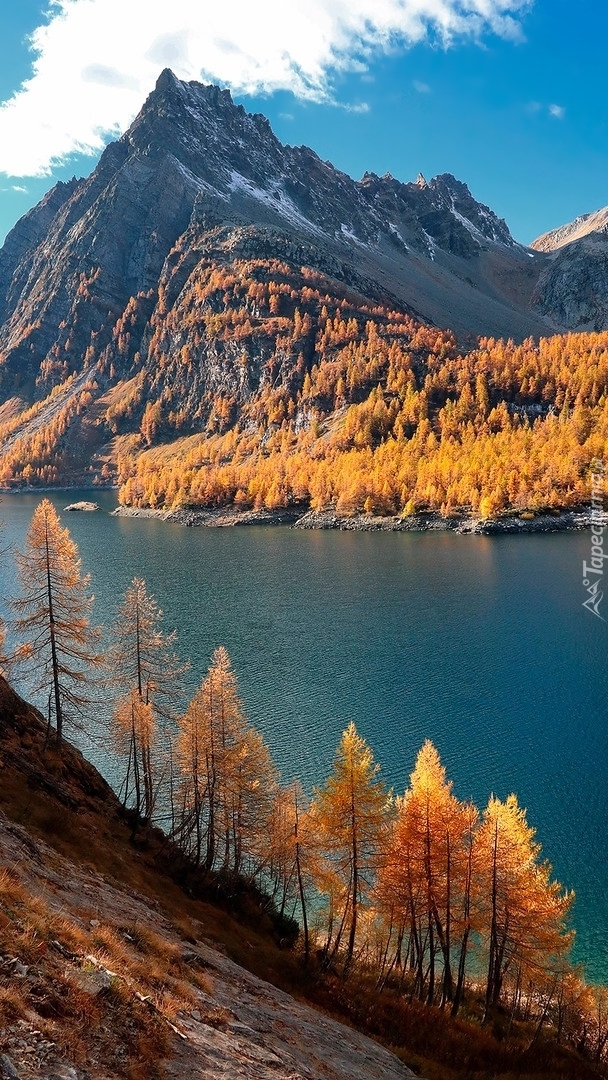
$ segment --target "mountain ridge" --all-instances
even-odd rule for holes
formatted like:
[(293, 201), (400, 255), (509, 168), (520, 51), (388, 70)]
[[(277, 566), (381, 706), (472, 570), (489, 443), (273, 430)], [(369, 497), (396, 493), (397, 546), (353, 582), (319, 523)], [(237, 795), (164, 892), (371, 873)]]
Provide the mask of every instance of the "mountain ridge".
[[(363, 419), (362, 441), (392, 438), (392, 424), (409, 391), (419, 395), (395, 430), (411, 434), (429, 407), (425, 379), (433, 386), (431, 419), (436, 423), (447, 393), (433, 366), (473, 351), (478, 337), (524, 342), (553, 335), (559, 329), (596, 329), (608, 323), (601, 255), (594, 261), (575, 244), (557, 253), (530, 250), (515, 242), (505, 222), (449, 173), (408, 183), (368, 172), (357, 182), (306, 147), (282, 146), (263, 115), (249, 113), (219, 87), (180, 81), (166, 68), (128, 131), (106, 148), (90, 177), (57, 186), (13, 228), (0, 252), (0, 485), (130, 481), (133, 452), (188, 435), (258, 432), (259, 451), (283, 423), (297, 436), (335, 413), (334, 429), (348, 405), (356, 405), (399, 364), (390, 412), (378, 427)], [(553, 399), (538, 396), (538, 380), (521, 379), (519, 392), (511, 375), (492, 390), (492, 404), (545, 416)], [(463, 383), (447, 365), (445, 373), (451, 393), (460, 394)], [(586, 274), (590, 289), (572, 288)], [(382, 339), (377, 363), (368, 361)], [(384, 506), (403, 501), (394, 493)]]
[(531, 248), (538, 251), (554, 252), (567, 245), (594, 234), (608, 233), (608, 206), (595, 211), (580, 215), (572, 221), (545, 233), (532, 242)]
[[(473, 198), (467, 186), (448, 173), (407, 183), (368, 172), (357, 182), (304, 146), (281, 145), (263, 114), (251, 114), (233, 101), (229, 90), (179, 80), (166, 68), (127, 132), (104, 150), (90, 178), (58, 184), (9, 233), (0, 253), (0, 355), (14, 370), (28, 361), (18, 342), (28, 324), (46, 323), (44, 334), (27, 334), (37, 353), (50, 350), (52, 326), (71, 318), (69, 299), (79, 287), (75, 275), (96, 266), (102, 268), (97, 303), (117, 312), (136, 292), (155, 287), (165, 256), (195, 217), (286, 228), (338, 253), (352, 269), (363, 263), (367, 278), (424, 321), (462, 333), (522, 337), (577, 327), (602, 330), (608, 323), (604, 308), (591, 314), (551, 303), (551, 293), (561, 286), (553, 257), (558, 235), (569, 241), (569, 225), (540, 238), (528, 249), (514, 240), (504, 220)], [(591, 230), (598, 215), (584, 215), (580, 220)], [(62, 268), (61, 281), (49, 269), (50, 262)], [(98, 333), (100, 318), (92, 319), (88, 331)]]
[[(166, 69), (129, 130), (105, 149), (94, 172), (85, 180), (57, 186), (13, 228), (0, 252), (0, 358), (15, 377), (23, 367), (36, 377), (31, 361), (32, 350), (48, 359), (59, 324), (88, 316), (84, 331), (97, 334), (102, 328), (101, 307), (117, 316), (133, 294), (156, 286), (164, 258), (195, 216), (282, 228), (310, 238), (335, 253), (354, 270), (361, 263), (368, 278), (423, 320), (464, 332), (514, 332), (515, 337), (543, 329), (533, 313), (507, 311), (496, 285), (478, 266), (477, 254), (508, 248), (524, 266), (528, 257), (493, 213), (473, 200), (467, 188), (446, 174), (422, 186), (367, 174), (359, 183), (323, 161), (308, 147), (282, 147), (265, 118), (234, 104), (228, 90), (181, 82)], [(94, 311), (77, 310), (78, 287), (90, 271), (98, 272)], [(481, 286), (489, 313), (484, 316), (476, 294)]]

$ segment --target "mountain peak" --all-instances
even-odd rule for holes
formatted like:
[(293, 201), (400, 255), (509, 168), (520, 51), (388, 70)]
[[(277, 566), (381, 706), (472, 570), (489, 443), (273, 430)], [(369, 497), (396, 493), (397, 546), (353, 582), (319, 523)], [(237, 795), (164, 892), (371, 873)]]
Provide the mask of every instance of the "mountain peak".
[(155, 90), (159, 92), (174, 88), (181, 88), (183, 85), (171, 69), (167, 67), (162, 70), (156, 82)]

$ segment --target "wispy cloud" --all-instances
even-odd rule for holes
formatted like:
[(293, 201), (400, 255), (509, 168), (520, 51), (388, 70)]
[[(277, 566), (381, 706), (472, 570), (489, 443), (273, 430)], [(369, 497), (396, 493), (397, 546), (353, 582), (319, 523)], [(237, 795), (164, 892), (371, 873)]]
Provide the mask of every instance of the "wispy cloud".
[(346, 70), (364, 72), (373, 56), (434, 38), (448, 44), (493, 33), (512, 40), (522, 36), (519, 18), (533, 0), (376, 0), (291, 0), (281, 5), (274, 0), (231, 0), (223, 5), (210, 0), (173, 0), (169, 3), (152, 3), (148, 0), (51, 0), (50, 17), (31, 35), (32, 75), (0, 109), (0, 171), (16, 177), (48, 174), (53, 164), (77, 152), (97, 153), (107, 139), (128, 125), (163, 67), (170, 66), (180, 78), (219, 82), (242, 95), (287, 90), (310, 100), (335, 102), (335, 77)]
[(565, 115), (565, 108), (557, 104), (550, 104), (548, 108), (549, 114), (553, 117), (557, 119), (563, 119)]
[(554, 118), (559, 120), (564, 119), (566, 111), (564, 107), (554, 103), (550, 104), (543, 103), (536, 101), (530, 101), (525, 105), (525, 110), (529, 115), (534, 116), (542, 115), (545, 116), (549, 115)]
[(426, 83), (418, 80), (413, 80), (412, 84), (417, 93), (422, 94), (430, 94), (431, 90), (430, 86)]

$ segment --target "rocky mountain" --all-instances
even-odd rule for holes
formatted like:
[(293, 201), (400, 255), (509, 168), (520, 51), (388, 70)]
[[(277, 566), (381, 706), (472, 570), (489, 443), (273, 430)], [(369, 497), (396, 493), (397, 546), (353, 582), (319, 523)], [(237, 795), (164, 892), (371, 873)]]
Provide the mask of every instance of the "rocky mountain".
[(531, 246), (534, 250), (546, 252), (554, 252), (567, 245), (594, 234), (603, 234), (608, 236), (608, 206), (595, 212), (581, 215), (572, 222), (544, 234), (534, 241)]
[[(288, 413), (296, 432), (311, 422), (312, 412), (286, 399), (305, 393), (305, 379), (325, 361), (324, 343), (344, 344), (375, 321), (381, 334), (414, 341), (417, 326), (434, 328), (436, 349), (470, 349), (478, 334), (520, 340), (572, 329), (608, 326), (601, 244), (596, 230), (555, 251), (526, 249), (514, 241), (505, 222), (473, 197), (466, 185), (448, 174), (407, 183), (368, 172), (356, 182), (306, 147), (282, 146), (262, 114), (251, 115), (218, 87), (182, 82), (166, 69), (127, 133), (106, 148), (90, 177), (58, 185), (13, 227), (0, 254), (0, 484), (107, 480), (116, 474), (117, 436), (137, 435), (146, 444), (203, 431), (224, 431), (236, 421), (258, 425), (273, 390), (285, 391), (283, 403), (273, 402), (276, 424)], [(361, 391), (352, 385), (346, 397), (338, 386), (334, 401), (356, 402)], [(437, 345), (443, 327), (456, 335), (455, 344)], [(417, 349), (421, 362), (430, 345), (421, 336)]]
[(521, 336), (547, 328), (528, 303), (536, 276), (534, 258), (512, 240), (506, 224), (472, 197), (466, 186), (449, 175), (407, 184), (368, 173), (357, 183), (306, 147), (281, 146), (263, 115), (250, 115), (217, 87), (180, 82), (166, 69), (129, 131), (106, 149), (90, 178), (58, 185), (12, 229), (0, 253), (0, 385), (4, 396), (15, 389), (30, 396), (35, 383), (48, 386), (79, 366), (88, 347), (96, 356), (132, 297), (157, 288), (165, 260), (188, 228), (191, 240), (200, 239), (213, 225), (252, 226), (265, 230), (264, 241), (276, 237), (306, 244), (310, 263), (358, 286), (371, 298), (387, 298), (426, 321), (460, 332)]
[(580, 330), (603, 330), (608, 322), (608, 206), (593, 213), (582, 215), (570, 223), (539, 237), (531, 246), (537, 251), (550, 254), (549, 261), (543, 268), (533, 292), (533, 302), (537, 310), (557, 326), (565, 326)]

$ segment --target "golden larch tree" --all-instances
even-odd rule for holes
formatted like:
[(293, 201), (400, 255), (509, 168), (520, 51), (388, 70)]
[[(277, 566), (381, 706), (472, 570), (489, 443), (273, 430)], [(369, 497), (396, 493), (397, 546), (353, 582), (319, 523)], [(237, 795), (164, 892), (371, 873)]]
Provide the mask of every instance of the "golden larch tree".
[(336, 955), (345, 939), (344, 971), (348, 971), (354, 952), (361, 905), (365, 904), (377, 870), (382, 840), (389, 820), (390, 797), (379, 775), (380, 766), (374, 762), (372, 751), (351, 722), (344, 732), (337, 749), (332, 772), (324, 786), (316, 791), (312, 811), (317, 833), (317, 841), (322, 854), (316, 876), (321, 891), (330, 896), (330, 916), (325, 952), (327, 960)]
[(181, 819), (175, 832), (185, 850), (207, 871), (219, 868), (236, 873), (246, 869), (252, 874), (266, 861), (264, 845), (277, 785), (277, 774), (268, 749), (261, 736), (248, 722), (244, 714), (235, 676), (227, 651), (222, 647), (215, 650), (206, 676), (183, 716), (178, 719), (179, 732), (176, 745), (176, 765), (181, 778)]
[[(408, 790), (396, 803), (396, 815), (378, 879), (376, 891), (377, 902), (396, 937), (393, 965), (402, 962), (404, 953), (414, 973), (415, 993), (432, 1005), (437, 995), (437, 957), (442, 961), (440, 1004), (455, 1003), (455, 1013), (462, 995), (466, 956), (471, 926), (470, 911), (472, 864), (472, 831), (477, 815), (475, 807), (458, 802), (436, 749), (428, 739), (419, 752)], [(458, 963), (456, 980), (453, 971), (454, 959)]]
[(162, 612), (153, 595), (149, 594), (144, 579), (135, 578), (125, 592), (112, 635), (112, 644), (108, 654), (109, 678), (120, 694), (112, 718), (112, 728), (116, 742), (122, 749), (128, 761), (123, 789), (125, 806), (131, 801), (138, 816), (149, 819), (157, 799), (157, 792), (169, 754), (169, 732), (160, 729), (171, 714), (171, 709), (182, 691), (182, 678), (189, 666), (181, 662), (174, 651), (176, 632), (166, 633), (162, 630)]
[(132, 689), (130, 693), (121, 697), (116, 704), (113, 715), (113, 731), (116, 748), (122, 755), (127, 757), (127, 766), (121, 794), (126, 805), (134, 795), (134, 808), (138, 817), (149, 820), (153, 812), (157, 794), (157, 785), (155, 785), (153, 752), (156, 740), (156, 726), (153, 708), (150, 704), (142, 700), (136, 690)]
[(50, 719), (54, 715), (58, 744), (62, 741), (64, 720), (76, 721), (82, 714), (83, 707), (90, 702), (91, 670), (99, 667), (102, 661), (98, 651), (99, 631), (90, 624), (90, 615), (94, 598), (89, 592), (90, 576), (82, 574), (78, 549), (67, 528), (62, 527), (59, 517), (51, 502), (45, 498), (38, 504), (26, 536), (24, 551), (15, 553), (22, 594), (11, 602), (15, 615), (14, 624), (17, 635), (25, 639), (17, 650), (16, 659), (23, 663), (32, 681), (31, 691), (48, 693)]
[(312, 883), (311, 866), (314, 832), (311, 828), (310, 807), (299, 781), (295, 781), (287, 788), (282, 787), (277, 790), (268, 824), (268, 831), (266, 836), (267, 862), (264, 868), (273, 885), (272, 899), (277, 903), (280, 917), (284, 915), (288, 902), (293, 903), (294, 910), (299, 908), (302, 921), (304, 962), (308, 963), (310, 948), (309, 919), (308, 908)]
[(499, 1003), (505, 977), (511, 971), (519, 982), (522, 974), (533, 971), (538, 979), (538, 972), (554, 969), (558, 971), (570, 948), (572, 936), (566, 923), (574, 897), (551, 879), (551, 866), (545, 861), (540, 861), (541, 846), (535, 841), (535, 831), (527, 822), (525, 810), (519, 806), (516, 795), (510, 794), (504, 802), (492, 796), (484, 813), (477, 832), (479, 889), (478, 893), (480, 941), (487, 963), (485, 1006), (486, 1016)]

